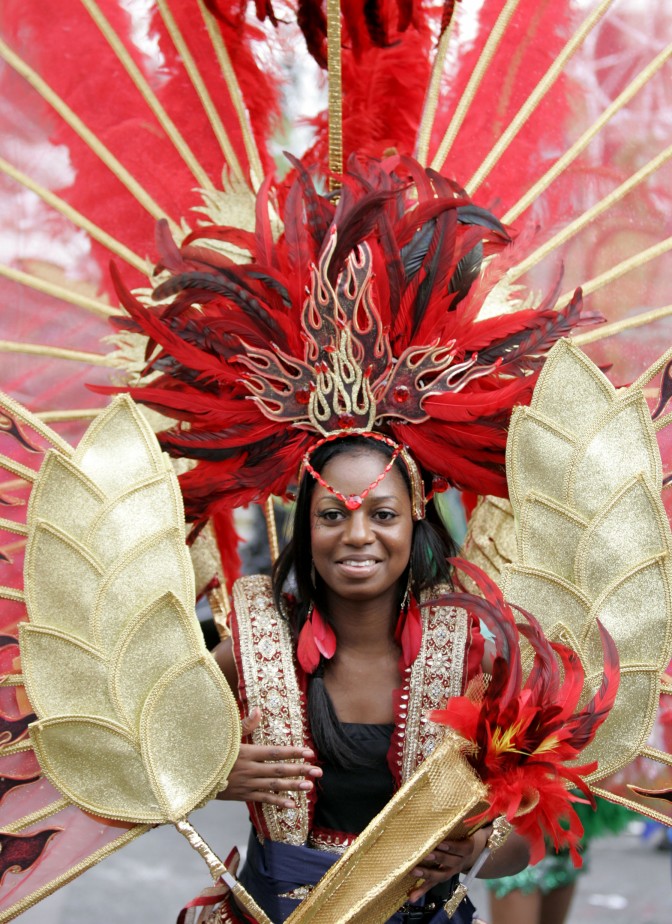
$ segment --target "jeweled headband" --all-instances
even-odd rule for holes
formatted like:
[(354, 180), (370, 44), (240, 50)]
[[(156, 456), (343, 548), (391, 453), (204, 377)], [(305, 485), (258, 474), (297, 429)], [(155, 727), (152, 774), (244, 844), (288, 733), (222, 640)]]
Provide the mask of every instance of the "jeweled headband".
[[(359, 508), (369, 493), (377, 487), (399, 459), (404, 463), (409, 478), (412, 513), (413, 520), (425, 519), (425, 498), (423, 478), (415, 461), (405, 447), (379, 432), (361, 430), (339, 430), (320, 439), (309, 448), (303, 458), (299, 475), (300, 482), (307, 472), (331, 494), (343, 502), (348, 509), (355, 510)], [(370, 439), (388, 446), (393, 450), (392, 455), (382, 471), (367, 488), (357, 495), (352, 494), (347, 496), (335, 489), (312, 465), (310, 460), (314, 452), (326, 443), (355, 436)]]

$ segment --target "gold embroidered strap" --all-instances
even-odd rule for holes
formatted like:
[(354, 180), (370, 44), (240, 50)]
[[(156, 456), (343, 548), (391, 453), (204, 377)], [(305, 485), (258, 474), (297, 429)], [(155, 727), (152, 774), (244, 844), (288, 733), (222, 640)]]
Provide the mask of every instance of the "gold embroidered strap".
[[(422, 607), (422, 645), (418, 656), (403, 678), (401, 727), (404, 732), (404, 742), (401, 760), (401, 780), (406, 781), (423, 761), (431, 754), (446, 732), (445, 727), (429, 722), (426, 716), (429, 710), (444, 708), (448, 698), (461, 694), (468, 625), (467, 612), (460, 608), (438, 605)], [(423, 600), (433, 599), (450, 590), (447, 586), (439, 586), (423, 594)]]
[[(258, 575), (242, 578), (235, 583), (233, 591), (241, 692), (248, 711), (258, 705), (263, 720), (252, 736), (254, 744), (263, 745), (305, 747), (307, 743), (306, 724), (301, 693), (293, 659), (293, 648), (288, 625), (274, 607), (270, 578)], [(266, 834), (273, 840), (297, 845), (305, 843), (309, 828), (308, 800), (304, 793), (293, 793), (296, 808), (290, 809), (264, 804), (261, 811)]]

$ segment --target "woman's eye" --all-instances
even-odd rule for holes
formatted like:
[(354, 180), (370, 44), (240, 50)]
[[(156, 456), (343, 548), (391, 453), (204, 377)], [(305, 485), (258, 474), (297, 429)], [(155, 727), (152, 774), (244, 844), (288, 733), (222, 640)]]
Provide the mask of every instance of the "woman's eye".
[(343, 516), (342, 511), (338, 510), (328, 510), (324, 511), (320, 511), (317, 515), (320, 519), (328, 521), (335, 521), (340, 520)]
[(375, 513), (375, 517), (380, 520), (387, 521), (394, 519), (397, 515), (393, 511), (387, 510), (380, 510)]

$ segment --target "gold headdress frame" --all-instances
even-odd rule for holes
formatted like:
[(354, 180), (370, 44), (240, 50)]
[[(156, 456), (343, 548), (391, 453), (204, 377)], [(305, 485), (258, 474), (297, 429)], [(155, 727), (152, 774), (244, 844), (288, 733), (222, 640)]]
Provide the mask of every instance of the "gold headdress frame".
[[(419, 467), (406, 446), (379, 432), (359, 429), (342, 429), (329, 434), (315, 442), (304, 455), (299, 472), (299, 484), (308, 473), (323, 487), (343, 502), (348, 509), (355, 510), (359, 508), (365, 498), (383, 479), (392, 468), (397, 459), (401, 459), (408, 475), (410, 486), (412, 517), (415, 522), (424, 519), (427, 498), (424, 489), (424, 482)], [(359, 437), (388, 445), (393, 451), (392, 456), (380, 475), (360, 494), (347, 496), (338, 491), (326, 481), (322, 475), (314, 469), (310, 461), (314, 452), (322, 446), (330, 442), (349, 437)]]

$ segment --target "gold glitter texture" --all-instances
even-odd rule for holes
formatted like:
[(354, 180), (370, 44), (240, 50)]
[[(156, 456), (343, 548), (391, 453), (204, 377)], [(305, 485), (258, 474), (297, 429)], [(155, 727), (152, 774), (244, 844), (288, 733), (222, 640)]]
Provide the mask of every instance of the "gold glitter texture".
[(646, 375), (628, 389), (616, 390), (584, 354), (568, 341), (560, 341), (552, 350), (541, 374), (530, 407), (515, 412), (507, 446), (507, 468), (516, 534), (516, 554), (513, 563), (497, 562), (506, 599), (536, 614), (547, 636), (577, 650), (586, 671), (584, 699), (592, 695), (601, 682), (603, 656), (595, 622), (602, 622), (618, 646), (622, 679), (614, 709), (580, 759), (583, 764), (597, 759), (599, 767), (589, 779), (594, 782), (624, 767), (644, 749), (653, 726), (659, 691), (659, 676), (672, 656), (672, 539), (661, 499), (662, 467), (655, 433), (643, 392)]
[(25, 569), (26, 601), (31, 622), (20, 627), (20, 639), (26, 690), (39, 719), (30, 726), (31, 741), (45, 775), (58, 790), (80, 807), (102, 817), (135, 823), (177, 822), (223, 788), (239, 747), (240, 729), (237, 707), (218, 667), (206, 650), (193, 610), (195, 594), (192, 568), (184, 540), (184, 517), (177, 481), (149, 426), (128, 397), (119, 398), (95, 420), (70, 458), (50, 449), (31, 494)]

